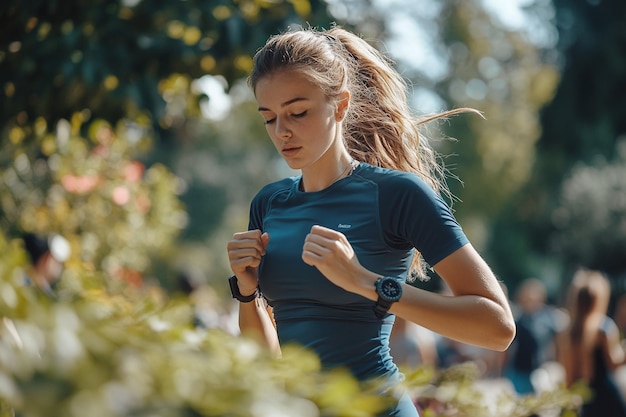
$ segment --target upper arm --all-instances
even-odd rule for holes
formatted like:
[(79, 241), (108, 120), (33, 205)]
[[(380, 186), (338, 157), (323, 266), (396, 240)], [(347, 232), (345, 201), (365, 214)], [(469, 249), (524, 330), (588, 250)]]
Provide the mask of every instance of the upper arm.
[(508, 300), (503, 289), (502, 285), (497, 279), (487, 264), (469, 242), (437, 263), (433, 268), (437, 273), (445, 282), (451, 291), (453, 295), (475, 295), (487, 298), (499, 304), (508, 308)]

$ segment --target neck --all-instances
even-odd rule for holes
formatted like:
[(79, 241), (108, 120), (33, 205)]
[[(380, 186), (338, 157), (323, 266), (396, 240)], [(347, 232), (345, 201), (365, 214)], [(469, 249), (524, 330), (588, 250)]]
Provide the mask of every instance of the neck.
[[(333, 172), (333, 176), (327, 175), (311, 174), (303, 172), (303, 173), (300, 185), (300, 190), (308, 192), (320, 191), (326, 188), (343, 178), (350, 176), (358, 164), (358, 162), (348, 155), (346, 155), (341, 157), (339, 162), (333, 165), (335, 168), (326, 172)], [(317, 170), (317, 172), (325, 172), (324, 170)]]

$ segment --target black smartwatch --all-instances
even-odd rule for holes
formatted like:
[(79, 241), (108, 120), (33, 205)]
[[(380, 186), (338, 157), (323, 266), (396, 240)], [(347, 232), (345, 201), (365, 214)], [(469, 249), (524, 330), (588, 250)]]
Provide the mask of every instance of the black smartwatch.
[(400, 281), (392, 277), (387, 276), (378, 278), (375, 282), (376, 291), (378, 295), (378, 299), (374, 307), (374, 312), (377, 318), (382, 318), (386, 315), (392, 304), (400, 299), (402, 294), (402, 286)]
[(258, 288), (251, 294), (247, 296), (243, 296), (240, 292), (238, 285), (237, 277), (234, 275), (228, 279), (230, 288), (232, 295), (232, 297), (240, 302), (244, 303), (248, 303), (253, 301), (257, 298), (258, 294)]

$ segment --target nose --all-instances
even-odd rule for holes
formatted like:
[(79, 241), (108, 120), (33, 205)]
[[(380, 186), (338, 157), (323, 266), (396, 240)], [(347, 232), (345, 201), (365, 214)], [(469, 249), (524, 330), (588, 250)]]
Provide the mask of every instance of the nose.
[(275, 126), (276, 131), (275, 132), (277, 137), (282, 139), (285, 140), (290, 138), (291, 136), (291, 131), (287, 125), (284, 121), (277, 117), (276, 119)]

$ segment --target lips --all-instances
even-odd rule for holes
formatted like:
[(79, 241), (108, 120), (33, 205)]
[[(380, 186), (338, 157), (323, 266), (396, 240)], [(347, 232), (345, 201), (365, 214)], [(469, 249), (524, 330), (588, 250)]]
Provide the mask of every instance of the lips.
[(284, 147), (281, 149), (281, 153), (285, 156), (292, 156), (298, 153), (301, 149), (301, 147)]

